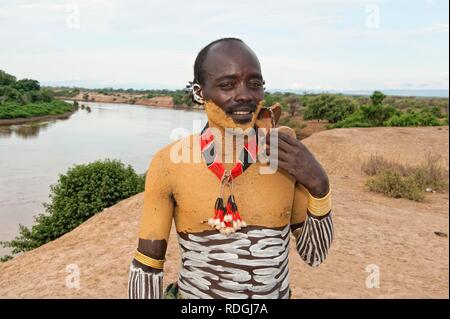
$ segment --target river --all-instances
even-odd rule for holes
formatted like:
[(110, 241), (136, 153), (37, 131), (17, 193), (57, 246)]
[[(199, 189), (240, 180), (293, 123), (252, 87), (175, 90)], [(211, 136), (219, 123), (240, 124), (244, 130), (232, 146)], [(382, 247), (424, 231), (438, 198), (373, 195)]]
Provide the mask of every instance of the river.
[[(33, 224), (34, 216), (45, 211), (41, 203), (47, 202), (50, 190), (49, 186), (57, 182), (59, 174), (64, 174), (71, 166), (107, 158), (120, 160), (126, 164), (131, 164), (137, 173), (144, 174), (154, 153), (175, 138), (174, 133), (182, 131), (188, 132), (199, 131), (206, 122), (205, 112), (180, 110), (124, 104), (94, 103), (82, 102), (91, 108), (90, 113), (85, 109), (80, 109), (67, 120), (56, 120), (7, 126), (0, 126), (0, 241), (13, 239), (18, 233), (19, 223), (28, 227)], [(0, 247), (0, 256), (9, 251)]]

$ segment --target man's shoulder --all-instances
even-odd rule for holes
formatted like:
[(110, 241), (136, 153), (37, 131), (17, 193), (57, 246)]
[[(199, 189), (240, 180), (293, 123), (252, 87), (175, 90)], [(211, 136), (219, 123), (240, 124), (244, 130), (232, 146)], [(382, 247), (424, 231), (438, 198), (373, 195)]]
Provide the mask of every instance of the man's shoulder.
[(199, 133), (194, 133), (196, 134), (191, 134), (174, 141), (159, 149), (153, 156), (152, 161), (156, 163), (159, 162), (163, 163), (167, 166), (174, 161), (172, 161), (172, 157), (180, 153), (181, 148), (185, 148), (184, 151), (188, 150), (192, 151), (195, 141), (199, 138)]

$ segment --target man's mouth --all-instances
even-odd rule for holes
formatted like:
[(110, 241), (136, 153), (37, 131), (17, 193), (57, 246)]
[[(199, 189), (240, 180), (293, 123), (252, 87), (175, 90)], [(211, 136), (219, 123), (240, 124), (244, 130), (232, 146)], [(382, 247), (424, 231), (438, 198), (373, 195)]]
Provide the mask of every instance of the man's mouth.
[(247, 123), (251, 121), (253, 117), (253, 114), (255, 110), (253, 109), (245, 108), (247, 109), (242, 109), (233, 111), (228, 113), (228, 115), (232, 118), (235, 123), (244, 124), (242, 123)]
[(247, 115), (253, 112), (247, 111), (237, 111), (232, 113), (235, 115)]

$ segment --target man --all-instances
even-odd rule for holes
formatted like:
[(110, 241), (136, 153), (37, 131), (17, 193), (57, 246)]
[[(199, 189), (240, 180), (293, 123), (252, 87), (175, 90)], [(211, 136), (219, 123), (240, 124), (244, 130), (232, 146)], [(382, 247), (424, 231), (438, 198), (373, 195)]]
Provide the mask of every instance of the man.
[(164, 257), (173, 219), (176, 226), (181, 253), (182, 266), (177, 283), (166, 289), (166, 297), (185, 298), (290, 298), (288, 258), (290, 231), (295, 235), (299, 255), (310, 266), (318, 266), (326, 258), (333, 236), (329, 180), (324, 170), (309, 150), (288, 131), (278, 131), (278, 170), (272, 174), (261, 174), (263, 164), (249, 160), (255, 158), (255, 136), (247, 136), (245, 149), (233, 143), (233, 151), (240, 154), (238, 161), (225, 162), (227, 129), (247, 129), (268, 124), (264, 117), (269, 109), (263, 108), (264, 84), (259, 61), (253, 51), (239, 39), (225, 38), (213, 42), (201, 50), (195, 61), (192, 88), (193, 100), (204, 105), (209, 122), (201, 134), (193, 134), (183, 139), (182, 144), (187, 146), (192, 158), (198, 150), (202, 151), (202, 161), (173, 162), (173, 142), (155, 154), (147, 173), (143, 213), (139, 235), (138, 247), (130, 268), (128, 291), (130, 298), (164, 298), (162, 282)]

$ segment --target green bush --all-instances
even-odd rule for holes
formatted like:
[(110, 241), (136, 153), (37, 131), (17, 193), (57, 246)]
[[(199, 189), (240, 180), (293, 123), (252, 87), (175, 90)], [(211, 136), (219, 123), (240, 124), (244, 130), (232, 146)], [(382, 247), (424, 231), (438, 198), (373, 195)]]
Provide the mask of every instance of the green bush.
[(21, 104), (25, 104), (27, 101), (26, 97), (19, 91), (16, 89), (10, 86), (0, 86), (0, 106), (2, 103), (9, 102), (15, 102)]
[(180, 106), (185, 105), (189, 107), (192, 107), (194, 104), (190, 96), (187, 92), (181, 90), (177, 90), (170, 94), (168, 94), (172, 97), (174, 105), (176, 106)]
[(448, 189), (448, 170), (441, 165), (441, 157), (438, 155), (428, 155), (423, 163), (417, 166), (410, 166), (395, 162), (389, 161), (380, 156), (372, 156), (362, 164), (362, 170), (368, 175), (373, 177), (367, 180), (366, 185), (370, 191), (379, 192), (391, 197), (400, 198), (407, 198), (411, 200), (420, 201), (424, 199), (427, 189), (434, 191), (444, 191)]
[(16, 77), (5, 72), (6, 71), (0, 70), (0, 86), (6, 86), (13, 85), (16, 80)]
[(380, 91), (374, 91), (372, 95), (371, 94), (370, 99), (372, 103), (372, 105), (382, 105), (383, 103), (383, 101), (386, 97), (386, 95)]
[(35, 217), (35, 224), (29, 229), (20, 224), (19, 236), (9, 242), (4, 242), (2, 246), (12, 248), (12, 253), (15, 254), (36, 248), (59, 237), (72, 230), (98, 212), (144, 190), (145, 181), (144, 177), (137, 175), (130, 165), (126, 166), (120, 161), (108, 159), (104, 161), (98, 161), (88, 164), (76, 165), (69, 169), (65, 175), (60, 175), (57, 184), (51, 186), (50, 203), (44, 205), (46, 212)]
[(437, 106), (433, 106), (430, 110), (429, 108), (429, 112), (437, 118), (444, 118), (445, 116), (442, 112), (442, 111), (441, 107)]
[(412, 126), (437, 126), (441, 125), (441, 124), (437, 117), (429, 110), (424, 109), (419, 112), (413, 110), (409, 110), (398, 115), (393, 116), (383, 123), (384, 126), (399, 126), (403, 127)]
[(0, 263), (3, 262), (5, 262), (13, 258), (14, 257), (10, 255), (7, 255), (0, 257)]
[(305, 102), (306, 109), (304, 113), (304, 120), (320, 119), (327, 120), (331, 123), (335, 123), (342, 120), (351, 114), (356, 110), (357, 106), (356, 101), (349, 97), (339, 95), (331, 94), (320, 94), (320, 95), (307, 99)]
[[(0, 100), (1, 114), (0, 118), (12, 118), (36, 116), (31, 114), (37, 113), (39, 115), (55, 114), (55, 110), (60, 109), (63, 104), (59, 103), (45, 105), (41, 104), (29, 104), (32, 103), (49, 103), (54, 102), (54, 92), (47, 88), (42, 88), (37, 80), (29, 79), (23, 79), (16, 81), (15, 77), (0, 70)], [(41, 113), (44, 108), (50, 109), (50, 113)], [(34, 111), (31, 109), (35, 107), (38, 108)]]
[(401, 114), (401, 111), (389, 105), (375, 104), (365, 104), (367, 105), (362, 105), (353, 113), (337, 123), (332, 126), (334, 128), (357, 127), (369, 127), (382, 126), (387, 120), (393, 116)]
[(359, 108), (362, 113), (364, 118), (365, 118), (366, 122), (370, 124), (370, 126), (382, 126), (384, 122), (393, 116), (400, 114), (399, 110), (389, 105), (375, 104), (371, 105), (363, 105)]
[(269, 107), (277, 103), (278, 103), (281, 105), (282, 109), (286, 110), (289, 108), (288, 107), (284, 100), (284, 96), (282, 93), (278, 92), (273, 93), (267, 92), (265, 92), (264, 102), (264, 106)]
[(380, 173), (369, 179), (366, 183), (367, 187), (371, 191), (382, 193), (390, 197), (399, 198), (406, 198), (412, 200), (418, 201), (422, 201), (424, 197), (424, 193), (420, 188), (413, 176), (403, 176), (397, 172), (388, 170)]
[(14, 88), (20, 91), (26, 92), (27, 91), (39, 91), (40, 89), (40, 85), (38, 81), (37, 80), (29, 79), (22, 79), (17, 81), (13, 84), (13, 86)]
[(13, 102), (8, 102), (0, 105), (0, 119), (4, 119), (25, 118), (37, 116), (48, 115), (58, 115), (63, 114), (67, 112), (73, 111), (77, 107), (69, 103), (59, 100), (55, 100), (51, 102), (46, 102), (32, 103), (23, 105)]
[[(426, 101), (430, 103), (438, 103), (435, 101), (394, 98), (390, 96), (387, 100), (385, 95), (379, 91), (375, 91), (370, 98), (371, 103), (362, 104), (356, 111), (342, 119), (335, 124), (329, 126), (329, 128), (367, 127), (390, 126), (436, 126), (445, 124), (445, 120), (438, 120), (443, 116), (441, 112), (442, 106), (438, 105), (432, 106), (422, 103)], [(385, 99), (390, 103), (396, 103), (397, 108), (389, 104), (382, 104)], [(367, 98), (358, 98), (358, 101), (363, 101), (367, 102)], [(407, 109), (408, 110), (403, 112), (399, 109)], [(399, 101), (404, 104), (398, 104)]]
[(394, 171), (402, 176), (407, 176), (413, 173), (413, 168), (394, 161), (390, 161), (379, 155), (372, 155), (362, 164), (361, 168), (364, 173), (370, 176), (374, 176), (387, 170)]

